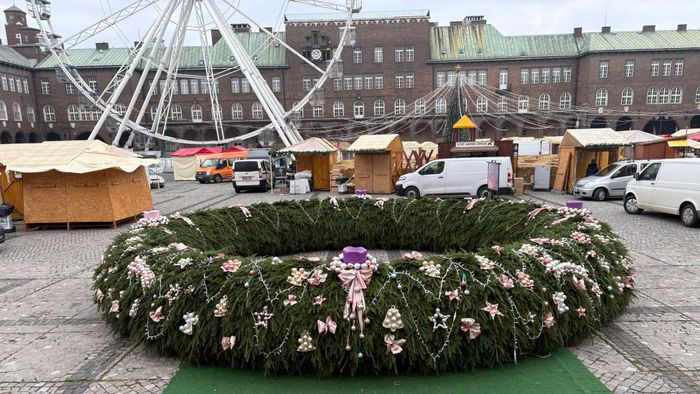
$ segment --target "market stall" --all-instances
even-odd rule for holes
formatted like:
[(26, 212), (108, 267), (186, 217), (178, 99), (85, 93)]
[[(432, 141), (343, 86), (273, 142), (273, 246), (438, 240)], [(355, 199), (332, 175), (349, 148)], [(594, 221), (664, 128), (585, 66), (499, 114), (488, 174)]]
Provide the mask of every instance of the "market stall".
[(433, 142), (426, 142), (420, 143), (416, 141), (403, 141), (402, 143), (404, 148), (403, 159), (403, 172), (405, 173), (414, 171), (433, 159), (437, 157), (438, 151), (438, 145)]
[(628, 159), (634, 159), (639, 158), (635, 154), (635, 148), (637, 144), (654, 141), (664, 140), (664, 138), (654, 134), (649, 133), (639, 130), (627, 130), (617, 132), (626, 139), (631, 144), (624, 148), (623, 156)]
[(172, 164), (175, 181), (184, 180), (195, 180), (196, 170), (207, 155), (221, 152), (221, 148), (217, 147), (191, 147), (189, 148), (181, 148), (171, 154), (172, 158)]
[(369, 193), (393, 193), (395, 184), (402, 172), (403, 154), (403, 146), (398, 134), (386, 134), (382, 135), (364, 135), (359, 137), (347, 150), (354, 153), (355, 169), (355, 190), (364, 190)]
[(630, 145), (626, 138), (610, 128), (600, 128), (598, 129), (568, 129), (562, 139), (559, 149), (559, 162), (553, 188), (556, 191), (572, 192), (575, 181), (586, 176), (587, 168), (594, 161), (599, 170), (611, 163), (619, 160), (622, 156), (621, 148)]
[(313, 190), (331, 190), (331, 169), (337, 161), (337, 148), (324, 139), (316, 137), (313, 137), (300, 142), (280, 150), (279, 153), (290, 153), (296, 155), (296, 171), (311, 171), (313, 185), (311, 185)]

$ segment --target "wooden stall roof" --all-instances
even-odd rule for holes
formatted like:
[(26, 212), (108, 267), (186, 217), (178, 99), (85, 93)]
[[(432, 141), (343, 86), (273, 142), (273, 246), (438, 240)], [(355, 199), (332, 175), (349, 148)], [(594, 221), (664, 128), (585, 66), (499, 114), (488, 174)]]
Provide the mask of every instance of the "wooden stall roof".
[(568, 129), (562, 138), (561, 147), (595, 148), (617, 147), (630, 145), (629, 141), (617, 132), (610, 128), (599, 128), (595, 129)]
[(627, 130), (623, 131), (616, 132), (628, 140), (632, 144), (644, 142), (662, 140), (663, 138), (659, 136), (639, 130)]
[(403, 146), (398, 134), (379, 134), (375, 135), (361, 135), (347, 150), (348, 152), (363, 153), (374, 153), (390, 151), (396, 151), (400, 152), (403, 151)]
[(551, 142), (554, 145), (560, 145), (562, 141), (563, 137), (564, 136), (546, 136), (542, 138), (544, 139)]
[(696, 134), (700, 135), (700, 128), (689, 128), (687, 129), (680, 129), (672, 134), (673, 137), (676, 137), (689, 135)]
[(13, 144), (21, 146), (17, 149), (18, 154), (14, 157), (8, 154), (9, 159), (2, 155), (5, 167), (11, 171), (26, 173), (36, 173), (54, 170), (66, 173), (85, 173), (113, 168), (117, 168), (126, 172), (134, 172), (138, 167), (158, 164), (159, 160), (152, 159), (143, 159), (139, 158), (129, 151), (106, 144), (98, 140), (91, 141), (47, 141), (40, 144)]
[(280, 152), (285, 153), (329, 153), (337, 151), (339, 149), (324, 139), (317, 137), (312, 137), (307, 139), (280, 150)]
[(476, 128), (476, 126), (474, 122), (467, 116), (466, 115), (462, 115), (460, 119), (451, 127), (454, 129), (472, 129)]

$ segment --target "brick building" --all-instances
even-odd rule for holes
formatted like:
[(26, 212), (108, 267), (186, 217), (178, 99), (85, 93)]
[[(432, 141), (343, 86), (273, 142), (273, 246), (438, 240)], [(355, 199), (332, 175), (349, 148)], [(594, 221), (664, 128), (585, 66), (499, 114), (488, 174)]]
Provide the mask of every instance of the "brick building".
[[(651, 25), (634, 32), (615, 32), (604, 26), (600, 32), (585, 33), (576, 27), (571, 33), (527, 36), (505, 36), (480, 16), (468, 17), (444, 27), (430, 22), (429, 10), (360, 13), (355, 16), (342, 53), (342, 65), (301, 113), (297, 124), (304, 135), (319, 135), (334, 139), (351, 139), (366, 132), (398, 132), (410, 140), (435, 140), (443, 129), (447, 103), (444, 95), (435, 94), (458, 76), (464, 84), (463, 105), (479, 127), (482, 137), (560, 135), (567, 127), (606, 127), (642, 129), (660, 134), (688, 126), (700, 128), (700, 30), (688, 30), (684, 24), (672, 31), (657, 31)], [(56, 71), (56, 60), (40, 51), (36, 29), (27, 26), (26, 13), (14, 6), (5, 10), (8, 45), (0, 47), (0, 136), (2, 143), (87, 138), (100, 114), (91, 108), (81, 93)], [(216, 138), (208, 90), (216, 89), (226, 137), (240, 135), (270, 123), (251, 87), (240, 72), (226, 72), (236, 65), (218, 30), (210, 31), (212, 68), (221, 75), (216, 86), (207, 86), (195, 77), (204, 75), (201, 47), (184, 47), (166, 123), (158, 123), (166, 135), (195, 140), (210, 140)], [(283, 107), (287, 109), (303, 98), (320, 74), (281, 44), (271, 44), (265, 32), (254, 31), (245, 23), (231, 26)], [(339, 41), (343, 19), (333, 14), (286, 15), (284, 31), (273, 33), (312, 63), (322, 68)], [(106, 43), (95, 43), (94, 47), (68, 50), (71, 62), (96, 93), (111, 88), (115, 76), (128, 57), (132, 48), (115, 48)], [(143, 68), (138, 68), (117, 108), (124, 110), (134, 92)], [(108, 120), (97, 137), (111, 142), (118, 126)], [(268, 146), (279, 142), (270, 131), (246, 144)], [(154, 122), (155, 106), (143, 108), (142, 124), (149, 126)], [(153, 71), (149, 72), (149, 83), (156, 83), (154, 98), (159, 99), (164, 82), (153, 82)], [(137, 95), (136, 109), (140, 109), (148, 87)], [(171, 150), (177, 146), (158, 142), (157, 148)], [(134, 144), (141, 148), (146, 139), (139, 135)]]

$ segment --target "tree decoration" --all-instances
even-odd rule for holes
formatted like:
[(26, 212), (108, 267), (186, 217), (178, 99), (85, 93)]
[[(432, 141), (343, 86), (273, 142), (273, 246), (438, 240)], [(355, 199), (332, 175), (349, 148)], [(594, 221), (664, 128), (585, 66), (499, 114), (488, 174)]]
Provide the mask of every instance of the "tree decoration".
[(552, 296), (552, 298), (556, 305), (560, 314), (567, 312), (569, 308), (565, 303), (565, 301), (567, 297), (563, 292), (555, 292)]
[(302, 286), (304, 281), (308, 278), (310, 274), (303, 268), (292, 268), (291, 273), (287, 278), (287, 282), (295, 286)]
[(310, 335), (309, 331), (304, 331), (298, 340), (299, 346), (297, 347), (297, 351), (300, 352), (308, 352), (312, 351), (316, 349), (314, 342)]
[[(375, 200), (351, 197), (340, 199), (283, 201), (246, 207), (234, 207), (187, 213), (192, 224), (181, 218), (151, 222), (117, 235), (94, 272), (95, 300), (107, 323), (119, 334), (190, 362), (262, 370), (269, 375), (314, 373), (320, 376), (393, 373), (400, 371), (428, 374), (442, 371), (497, 366), (528, 354), (545, 354), (586, 339), (625, 309), (633, 294), (634, 272), (624, 247), (606, 224), (595, 220), (587, 210), (572, 210), (497, 199), (447, 200), (429, 199), (391, 199), (378, 204)], [(370, 249), (431, 251), (379, 263), (374, 257), (363, 255), (364, 261), (344, 261), (342, 252), (328, 261), (294, 257), (314, 251), (343, 250), (348, 244)], [(314, 331), (303, 339), (317, 349), (301, 359), (294, 341), (305, 331)], [(561, 313), (568, 304), (576, 313)], [(344, 344), (335, 335), (345, 336)]]
[(383, 327), (389, 329), (394, 332), (398, 329), (404, 328), (404, 324), (399, 310), (393, 304), (387, 311), (384, 320), (382, 324)]

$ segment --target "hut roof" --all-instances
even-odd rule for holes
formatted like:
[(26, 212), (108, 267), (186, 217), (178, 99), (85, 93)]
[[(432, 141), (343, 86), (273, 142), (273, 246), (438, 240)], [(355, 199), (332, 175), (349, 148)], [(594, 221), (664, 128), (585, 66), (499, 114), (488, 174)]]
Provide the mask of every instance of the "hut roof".
[(598, 128), (596, 129), (568, 129), (562, 138), (561, 147), (580, 147), (584, 148), (607, 147), (612, 147), (630, 145), (626, 138), (610, 128)]
[(380, 152), (397, 150), (402, 152), (403, 148), (398, 134), (379, 134), (375, 135), (362, 135), (346, 150), (349, 152), (365, 152), (369, 153), (374, 152)]
[(662, 140), (663, 138), (659, 136), (639, 130), (628, 130), (626, 131), (619, 131), (618, 133), (628, 140), (632, 144), (643, 142), (651, 141)]
[(466, 115), (462, 115), (460, 119), (451, 127), (454, 129), (469, 129), (476, 128), (476, 126), (472, 120), (467, 116)]
[(307, 139), (280, 150), (280, 152), (285, 153), (329, 153), (337, 151), (339, 149), (324, 139), (317, 137), (312, 137)]

